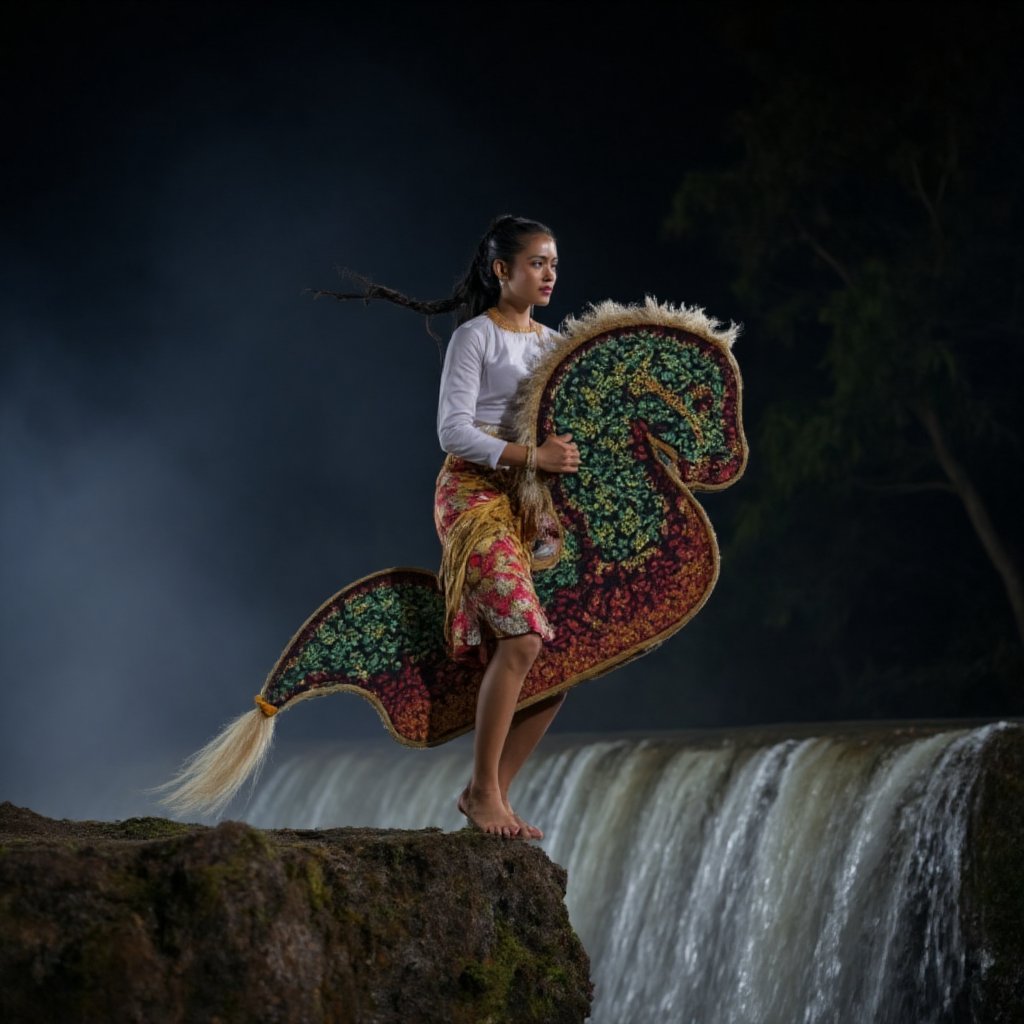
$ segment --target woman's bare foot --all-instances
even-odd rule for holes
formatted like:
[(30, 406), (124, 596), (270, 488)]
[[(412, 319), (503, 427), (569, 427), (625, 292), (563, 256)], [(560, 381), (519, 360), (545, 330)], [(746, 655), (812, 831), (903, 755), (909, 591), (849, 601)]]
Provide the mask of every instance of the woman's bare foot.
[(518, 838), (522, 834), (522, 826), (516, 816), (509, 812), (497, 792), (492, 796), (474, 794), (468, 785), (460, 795), (457, 802), (458, 809), (474, 827), (488, 834), (499, 835), (505, 838)]
[(519, 824), (521, 829), (520, 837), (530, 839), (542, 839), (544, 834), (540, 828), (527, 822), (506, 804), (508, 811)]
[[(502, 804), (507, 815), (512, 818), (519, 827), (518, 838), (533, 839), (543, 839), (543, 833), (541, 829), (528, 823), (512, 809), (507, 799), (502, 799)], [(467, 785), (458, 798), (458, 809), (473, 824), (480, 827), (467, 811), (470, 786)]]

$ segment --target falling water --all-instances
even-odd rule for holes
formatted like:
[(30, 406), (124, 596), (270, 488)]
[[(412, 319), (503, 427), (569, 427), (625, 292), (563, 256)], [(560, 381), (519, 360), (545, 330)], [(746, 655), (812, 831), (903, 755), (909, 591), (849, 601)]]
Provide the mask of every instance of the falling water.
[[(659, 1021), (701, 1024), (857, 1024), (950, 1022), (966, 976), (959, 907), (961, 867), (971, 793), (985, 742), (1001, 725), (945, 731), (851, 730), (793, 738), (731, 734), (608, 739), (549, 739), (523, 772), (512, 796), (547, 831), (542, 847), (569, 871), (567, 901), (572, 921), (591, 957), (595, 991), (592, 1024)], [(433, 751), (397, 752), (393, 746), (311, 754), (287, 761), (263, 782), (247, 818), (263, 827), (323, 827), (352, 824), (402, 828), (462, 827), (452, 802), (467, 778), (468, 748), (464, 743)]]

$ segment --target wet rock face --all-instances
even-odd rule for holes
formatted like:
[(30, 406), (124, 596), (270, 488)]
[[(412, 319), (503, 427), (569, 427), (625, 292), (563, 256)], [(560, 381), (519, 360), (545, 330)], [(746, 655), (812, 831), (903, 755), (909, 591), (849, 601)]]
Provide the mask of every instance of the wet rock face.
[(588, 959), (569, 923), (564, 903), (565, 873), (534, 846), (463, 832), (351, 829), (266, 832), (233, 821), (211, 828), (146, 818), (114, 823), (53, 821), (7, 803), (0, 806), (0, 1020), (23, 1022), (298, 1022), (445, 1022), (582, 1022), (588, 1016), (591, 990)]
[(968, 999), (963, 1011), (963, 1019), (990, 1024), (1018, 1024), (1024, 1016), (1024, 830), (1024, 732), (1018, 729), (1001, 732), (989, 745), (970, 820), (964, 876), (964, 926), (967, 942)]

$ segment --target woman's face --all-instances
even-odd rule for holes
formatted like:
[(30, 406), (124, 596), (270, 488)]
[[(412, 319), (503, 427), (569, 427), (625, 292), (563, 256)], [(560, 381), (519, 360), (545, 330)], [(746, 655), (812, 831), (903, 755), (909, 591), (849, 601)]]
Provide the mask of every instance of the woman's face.
[(494, 260), (494, 269), (499, 279), (505, 278), (501, 293), (502, 297), (516, 306), (547, 306), (557, 277), (558, 256), (555, 240), (544, 233), (527, 237), (524, 246), (509, 265), (500, 260)]

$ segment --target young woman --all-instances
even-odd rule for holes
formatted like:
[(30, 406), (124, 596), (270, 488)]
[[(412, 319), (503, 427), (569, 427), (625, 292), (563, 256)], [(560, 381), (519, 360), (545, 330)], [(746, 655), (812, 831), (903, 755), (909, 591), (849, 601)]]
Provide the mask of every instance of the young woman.
[(478, 657), (486, 667), (478, 696), (472, 777), (458, 799), (458, 808), (478, 829), (506, 837), (541, 838), (541, 831), (517, 816), (508, 801), (510, 784), (551, 723), (563, 699), (562, 693), (515, 713), (520, 690), (544, 640), (555, 635), (534, 591), (531, 574), (532, 536), (526, 536), (512, 497), (513, 468), (524, 467), (551, 473), (577, 472), (580, 456), (570, 434), (550, 436), (536, 448), (511, 442), (512, 401), (519, 383), (556, 336), (533, 318), (534, 308), (548, 305), (557, 278), (558, 258), (554, 234), (540, 222), (512, 216), (496, 217), (479, 243), (474, 258), (449, 299), (421, 304), (393, 290), (372, 284), (360, 296), (329, 293), (338, 298), (384, 299), (430, 314), (454, 311), (459, 324), (447, 348), (441, 380), (437, 426), (440, 445), (447, 454), (435, 491), (435, 521), (443, 550), (441, 580), (446, 596), (446, 635), (453, 658)]
[(504, 215), (495, 220), (479, 244), (475, 258), (456, 290), (461, 321), (448, 346), (441, 380), (438, 419), (439, 441), (448, 455), (438, 479), (435, 500), (435, 520), (444, 551), (441, 576), (446, 592), (448, 638), (455, 658), (477, 651), (486, 666), (477, 701), (472, 779), (457, 800), (460, 811), (479, 829), (507, 837), (539, 838), (543, 833), (514, 814), (508, 799), (509, 786), (552, 721), (565, 695), (558, 695), (515, 713), (520, 690), (544, 640), (555, 635), (537, 599), (530, 572), (530, 537), (521, 537), (521, 527), (513, 515), (496, 515), (489, 505), (508, 491), (509, 467), (532, 467), (552, 474), (578, 471), (579, 453), (569, 434), (550, 436), (536, 449), (508, 441), (512, 399), (520, 382), (555, 335), (531, 317), (535, 307), (548, 305), (557, 278), (558, 258), (554, 234), (539, 222)]

